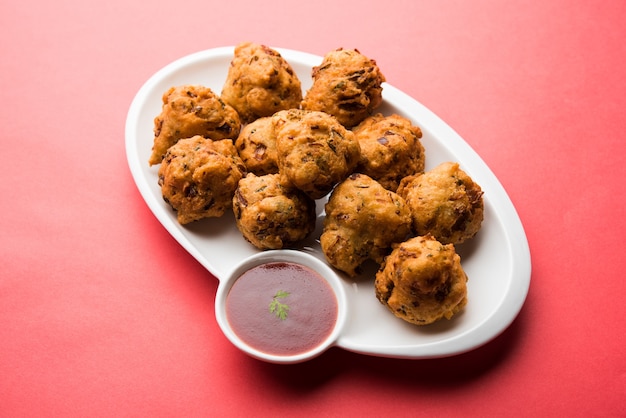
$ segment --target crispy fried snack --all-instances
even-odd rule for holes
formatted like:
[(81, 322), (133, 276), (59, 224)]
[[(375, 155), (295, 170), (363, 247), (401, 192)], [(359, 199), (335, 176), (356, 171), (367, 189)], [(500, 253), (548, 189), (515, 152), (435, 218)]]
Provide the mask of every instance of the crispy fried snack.
[(233, 208), (237, 226), (246, 240), (261, 250), (283, 248), (305, 238), (314, 230), (316, 221), (316, 208), (315, 201), (299, 190), (288, 184), (281, 184), (279, 174), (272, 174), (260, 176), (250, 173), (241, 180), (233, 198)]
[(236, 109), (244, 123), (248, 123), (260, 117), (269, 116), (278, 111), (298, 107), (302, 99), (302, 90), (300, 81), (290, 65), (277, 51), (264, 45), (245, 42), (236, 46), (226, 80), (221, 93), (222, 99)]
[(271, 116), (260, 118), (244, 126), (235, 142), (235, 145), (248, 171), (257, 175), (273, 174), (278, 173), (278, 167), (276, 145), (276, 137)]
[(209, 88), (195, 85), (186, 85), (170, 88), (162, 97), (163, 104), (161, 113), (154, 119), (154, 143), (149, 161), (150, 165), (160, 164), (168, 148), (175, 144), (178, 140), (198, 135), (215, 140), (236, 138), (239, 134), (241, 125), (239, 116), (235, 110), (221, 101), (219, 97)]
[(158, 171), (158, 182), (161, 187), (164, 200), (177, 212), (178, 223), (186, 224), (199, 219), (222, 216), (226, 210), (231, 208), (233, 196), (239, 181), (245, 174), (245, 168), (237, 153), (232, 141), (228, 139), (215, 141), (198, 136), (182, 139), (169, 148)]
[(325, 207), (326, 216), (324, 222), (324, 228), (320, 238), (321, 247), (329, 264), (351, 276), (355, 276), (359, 267), (369, 258), (380, 264), (391, 250), (392, 244), (404, 241), (411, 232), (411, 220), (409, 208), (399, 195), (382, 187), (378, 182), (363, 174), (354, 173), (334, 189)]
[(323, 111), (336, 117), (340, 123), (349, 128), (353, 127), (362, 121), (374, 111), (382, 102), (382, 83), (386, 80), (374, 60), (368, 58), (355, 49), (340, 49), (327, 53), (320, 65), (312, 69), (313, 84), (306, 94), (300, 106), (304, 109)]
[(406, 201), (411, 209), (414, 229), (417, 235), (431, 234), (438, 240), (443, 243), (459, 244), (473, 237), (479, 230), (482, 224), (484, 208), (483, 193), (480, 187), (460, 168), (458, 163), (446, 162), (423, 174), (408, 177), (402, 180), (397, 191)]
[(288, 181), (314, 199), (318, 199), (328, 194), (337, 183), (343, 180), (352, 173), (359, 160), (360, 148), (352, 132), (343, 127), (335, 118), (323, 112), (293, 109), (278, 112), (272, 116), (276, 137), (276, 145), (279, 171)]
[(386, 259), (376, 275), (375, 284), (376, 298), (396, 316), (408, 322), (418, 325), (427, 325), (443, 318), (450, 319), (467, 304), (467, 276), (462, 268), (459, 257), (452, 244), (444, 245), (430, 236), (417, 236), (397, 246)]
[(420, 141), (422, 133), (419, 127), (413, 125), (411, 121), (396, 114), (385, 117), (380, 113), (367, 118), (352, 130), (360, 145), (361, 151), (361, 159), (355, 171), (367, 174), (389, 190), (396, 191), (402, 178), (424, 172), (425, 156), (424, 148)]

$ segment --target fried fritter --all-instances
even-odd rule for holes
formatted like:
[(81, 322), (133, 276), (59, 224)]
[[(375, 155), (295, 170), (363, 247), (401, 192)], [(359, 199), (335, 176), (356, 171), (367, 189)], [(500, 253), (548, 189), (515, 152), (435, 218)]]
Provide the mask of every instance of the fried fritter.
[(240, 118), (235, 109), (227, 105), (209, 88), (196, 85), (184, 85), (170, 88), (162, 97), (163, 104), (161, 113), (154, 119), (154, 143), (149, 161), (150, 166), (161, 163), (167, 149), (183, 138), (188, 138), (198, 135), (215, 140), (238, 138), (241, 126)]
[(293, 109), (278, 112), (272, 116), (276, 137), (276, 145), (279, 171), (288, 181), (314, 199), (318, 199), (328, 194), (337, 183), (343, 180), (352, 173), (359, 160), (360, 148), (352, 132), (343, 127), (335, 118), (323, 112)]
[(467, 304), (467, 276), (461, 265), (460, 258), (452, 244), (444, 245), (431, 236), (418, 236), (398, 245), (385, 260), (376, 275), (375, 284), (376, 298), (396, 316), (408, 322), (418, 325), (427, 325), (443, 318), (450, 319)]
[(385, 78), (374, 60), (363, 55), (356, 49), (346, 49), (340, 48), (326, 54), (321, 64), (312, 69), (313, 84), (306, 94), (301, 105), (303, 109), (323, 111), (336, 117), (340, 123), (349, 128), (358, 124), (373, 112), (382, 102), (382, 84)]
[(336, 186), (325, 206), (324, 228), (320, 238), (321, 247), (329, 264), (351, 276), (355, 276), (360, 266), (367, 260), (373, 260), (380, 264), (391, 249), (392, 244), (404, 241), (411, 232), (411, 220), (409, 208), (399, 195), (382, 187), (378, 182), (363, 174), (355, 173)]
[(237, 226), (246, 240), (261, 250), (283, 248), (305, 238), (314, 230), (316, 221), (316, 208), (315, 201), (311, 199), (305, 194), (288, 183), (281, 184), (279, 174), (272, 174), (260, 176), (250, 173), (241, 180), (233, 198), (233, 208)]
[(484, 208), (482, 189), (454, 162), (445, 162), (431, 170), (419, 175), (408, 177), (402, 180), (397, 191), (406, 201), (411, 209), (414, 229), (417, 235), (423, 235), (430, 234), (443, 243), (459, 244), (473, 237), (479, 230), (482, 224)]
[(177, 219), (180, 224), (186, 224), (196, 220), (212, 217), (221, 217), (232, 205), (232, 199), (239, 181), (245, 174), (245, 168), (231, 140), (227, 139), (215, 141), (199, 136), (182, 139), (169, 148), (158, 171), (158, 182), (161, 187), (164, 200), (177, 212)]
[(278, 167), (276, 147), (276, 138), (272, 118), (268, 116), (260, 118), (244, 126), (235, 142), (236, 147), (248, 171), (257, 175), (274, 174), (278, 172)]
[(422, 133), (419, 127), (413, 125), (411, 121), (396, 114), (384, 116), (380, 113), (367, 118), (352, 130), (360, 145), (361, 151), (361, 159), (356, 170), (369, 176), (376, 180), (388, 190), (396, 191), (402, 178), (424, 172), (425, 156), (424, 148), (420, 141)]
[(260, 117), (270, 116), (278, 111), (298, 107), (302, 99), (302, 92), (301, 83), (291, 66), (276, 50), (263, 45), (247, 42), (235, 46), (234, 56), (231, 62), (226, 80), (221, 93), (222, 99), (236, 109), (240, 116), (243, 123), (248, 123)]

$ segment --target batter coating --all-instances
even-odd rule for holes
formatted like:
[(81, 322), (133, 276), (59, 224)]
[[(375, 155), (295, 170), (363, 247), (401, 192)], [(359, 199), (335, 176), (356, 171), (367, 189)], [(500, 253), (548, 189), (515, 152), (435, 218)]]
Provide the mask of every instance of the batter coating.
[(313, 84), (306, 94), (301, 106), (304, 109), (323, 111), (336, 117), (340, 123), (349, 128), (358, 124), (373, 112), (382, 102), (382, 83), (386, 80), (375, 61), (364, 56), (356, 49), (340, 49), (327, 53), (319, 66), (313, 67), (312, 72)]
[(380, 113), (367, 118), (352, 130), (360, 145), (361, 151), (361, 159), (356, 170), (373, 178), (386, 188), (390, 190), (396, 191), (401, 180), (406, 176), (418, 174), (424, 172), (425, 156), (424, 148), (420, 141), (422, 133), (420, 128), (413, 125), (411, 121), (396, 114), (384, 116)]
[(260, 117), (269, 116), (278, 111), (298, 107), (302, 99), (302, 90), (300, 81), (290, 65), (277, 51), (266, 46), (248, 42), (244, 42), (235, 47), (234, 56), (231, 62), (226, 80), (221, 93), (222, 99), (236, 109), (244, 123), (248, 123)]
[(258, 175), (273, 174), (278, 172), (278, 167), (276, 145), (276, 138), (272, 118), (268, 116), (256, 120), (244, 126), (235, 142), (236, 147), (248, 171)]
[(241, 180), (233, 198), (233, 208), (237, 226), (246, 240), (261, 250), (283, 248), (305, 238), (314, 230), (316, 220), (315, 201), (311, 199), (302, 192), (288, 184), (281, 184), (279, 174), (271, 174), (260, 176), (250, 173)]
[(325, 207), (326, 216), (324, 222), (324, 228), (320, 238), (321, 247), (329, 264), (351, 276), (355, 276), (362, 263), (369, 259), (381, 264), (383, 259), (391, 250), (392, 244), (404, 241), (411, 232), (411, 220), (409, 208), (399, 195), (382, 187), (378, 182), (363, 174), (354, 173), (334, 189)]
[(467, 277), (461, 265), (460, 258), (452, 244), (443, 245), (431, 236), (419, 236), (411, 239), (397, 246), (386, 259), (376, 275), (375, 284), (376, 298), (396, 316), (408, 322), (418, 325), (428, 325), (443, 318), (450, 319), (467, 304)]
[(279, 171), (288, 181), (314, 199), (318, 199), (328, 194), (337, 183), (343, 180), (352, 173), (359, 160), (360, 154), (360, 147), (352, 132), (343, 127), (335, 118), (323, 112), (293, 109), (278, 112), (272, 117), (276, 136), (276, 145)]
[(245, 168), (237, 153), (232, 141), (228, 139), (215, 141), (198, 136), (182, 139), (169, 148), (158, 171), (158, 182), (161, 187), (164, 200), (177, 212), (177, 219), (180, 224), (185, 224), (201, 219), (211, 217), (221, 217), (227, 209), (231, 208), (233, 196), (239, 181), (245, 174)]
[(484, 212), (483, 193), (480, 187), (460, 168), (458, 163), (446, 162), (423, 174), (408, 177), (402, 180), (397, 192), (404, 198), (411, 209), (414, 229), (417, 235), (423, 235), (430, 234), (443, 243), (459, 244), (473, 237), (479, 230), (481, 226)]
[(161, 113), (154, 119), (154, 143), (149, 161), (150, 165), (159, 164), (169, 148), (182, 138), (189, 138), (196, 135), (215, 140), (236, 138), (239, 134), (241, 125), (239, 116), (234, 108), (225, 104), (210, 88), (194, 85), (186, 85), (170, 88), (162, 97), (163, 104)]

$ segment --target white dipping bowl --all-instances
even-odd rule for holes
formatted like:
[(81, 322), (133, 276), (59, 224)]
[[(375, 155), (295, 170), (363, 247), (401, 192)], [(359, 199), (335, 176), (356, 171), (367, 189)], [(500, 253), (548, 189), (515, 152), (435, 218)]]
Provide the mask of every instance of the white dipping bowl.
[[(282, 250), (268, 250), (257, 253), (245, 259), (235, 266), (233, 270), (219, 282), (215, 304), (215, 313), (218, 324), (228, 339), (241, 350), (254, 358), (272, 363), (285, 364), (292, 364), (307, 361), (321, 354), (336, 343), (347, 321), (348, 302), (343, 282), (333, 269), (323, 261), (312, 255), (303, 251), (280, 249)], [(280, 355), (267, 353), (253, 347), (243, 341), (234, 331), (229, 323), (226, 311), (226, 300), (230, 290), (239, 277), (247, 271), (259, 265), (275, 262), (281, 262), (298, 264), (307, 267), (320, 275), (330, 286), (336, 298), (337, 304), (337, 316), (334, 327), (327, 337), (320, 343), (307, 351), (291, 355)]]

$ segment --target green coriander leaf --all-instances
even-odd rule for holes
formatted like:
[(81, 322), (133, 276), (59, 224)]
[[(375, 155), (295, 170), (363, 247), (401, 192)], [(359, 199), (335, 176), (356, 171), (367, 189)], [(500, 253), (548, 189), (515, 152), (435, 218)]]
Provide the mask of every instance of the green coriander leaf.
[(291, 293), (281, 290), (277, 291), (269, 305), (269, 311), (275, 314), (279, 319), (283, 320), (287, 319), (288, 312), (290, 308), (287, 304), (282, 303), (277, 299), (283, 299), (287, 297)]
[(275, 299), (280, 298), (285, 298), (290, 295), (290, 293), (282, 290), (278, 290), (274, 297)]

